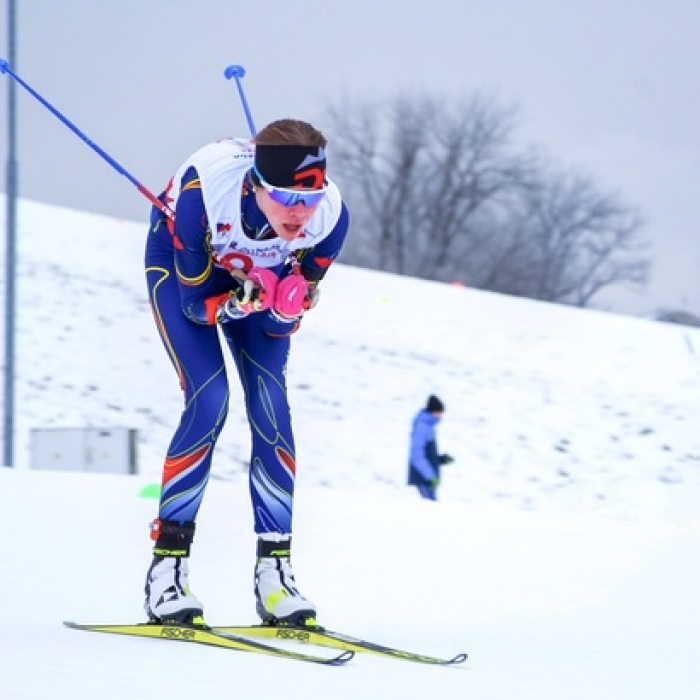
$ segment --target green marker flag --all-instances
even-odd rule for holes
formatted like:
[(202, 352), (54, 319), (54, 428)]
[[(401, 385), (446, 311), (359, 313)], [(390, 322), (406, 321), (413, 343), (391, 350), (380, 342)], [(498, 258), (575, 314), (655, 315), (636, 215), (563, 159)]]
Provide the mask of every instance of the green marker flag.
[(153, 498), (158, 499), (160, 498), (161, 488), (160, 484), (156, 483), (152, 483), (144, 486), (140, 491), (138, 496), (145, 498)]

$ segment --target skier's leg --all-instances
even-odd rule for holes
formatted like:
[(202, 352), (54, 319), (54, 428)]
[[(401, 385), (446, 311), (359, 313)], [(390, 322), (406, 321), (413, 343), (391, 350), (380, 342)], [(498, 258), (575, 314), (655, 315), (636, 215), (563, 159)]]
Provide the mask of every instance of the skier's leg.
[(436, 496), (436, 492), (434, 488), (428, 484), (418, 484), (416, 486), (422, 498), (433, 501), (437, 500)]
[(228, 386), (223, 358), (216, 327), (195, 324), (186, 318), (180, 309), (179, 292), (172, 261), (172, 251), (166, 251), (161, 255), (149, 250), (147, 277), (151, 305), (161, 338), (178, 375), (184, 395), (184, 409), (178, 426), (168, 448), (164, 464), (158, 517), (153, 526), (154, 558), (147, 575), (145, 609), (150, 618), (189, 621), (202, 616), (202, 603), (189, 591), (188, 570), (189, 549), (194, 535), (196, 517), (208, 482), (213, 450), (226, 418), (228, 407)]
[(285, 374), (290, 345), (289, 337), (271, 337), (264, 332), (266, 313), (252, 315), (243, 320), (224, 326), (224, 334), (230, 346), (243, 388), (251, 436), (250, 487), (256, 533), (291, 533), (294, 489), (296, 467), (295, 448)]
[(224, 332), (231, 347), (244, 391), (251, 436), (250, 492), (256, 532), (258, 536), (255, 588), (258, 613), (264, 621), (301, 624), (315, 622), (316, 607), (297, 590), (290, 559), (293, 505), (296, 468), (295, 446), (286, 383), (286, 369), (290, 346), (289, 335), (279, 334), (272, 337), (269, 333), (271, 320), (267, 313), (253, 314), (241, 322), (227, 326)]

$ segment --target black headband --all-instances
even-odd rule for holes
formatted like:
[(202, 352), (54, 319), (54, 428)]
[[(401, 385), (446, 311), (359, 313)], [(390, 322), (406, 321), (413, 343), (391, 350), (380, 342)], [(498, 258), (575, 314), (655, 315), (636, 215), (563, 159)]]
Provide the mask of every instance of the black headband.
[(255, 167), (264, 180), (271, 185), (286, 188), (301, 187), (315, 189), (322, 189), (325, 184), (326, 161), (324, 148), (317, 146), (279, 145), (257, 145), (255, 155)]

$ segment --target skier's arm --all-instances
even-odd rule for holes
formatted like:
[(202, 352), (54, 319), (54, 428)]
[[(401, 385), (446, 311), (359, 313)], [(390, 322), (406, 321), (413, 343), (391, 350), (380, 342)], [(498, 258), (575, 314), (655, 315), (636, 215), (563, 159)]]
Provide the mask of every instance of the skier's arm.
[(299, 257), (301, 273), (313, 289), (323, 278), (331, 265), (338, 256), (343, 246), (349, 227), (349, 214), (345, 204), (342, 204), (341, 214), (332, 232), (317, 245), (311, 248), (300, 251)]
[(298, 250), (295, 254), (293, 264), (287, 266), (287, 271), (282, 277), (277, 287), (274, 313), (282, 320), (300, 319), (306, 311), (314, 307), (320, 299), (318, 285), (341, 250), (349, 227), (349, 218), (347, 209), (343, 203), (340, 216), (330, 234), (317, 245), (310, 248)]
[(210, 241), (211, 235), (198, 174), (194, 168), (189, 168), (183, 177), (181, 188), (177, 203), (175, 221), (175, 263), (180, 292), (182, 310), (189, 320), (202, 325), (213, 325), (220, 321), (247, 315), (247, 311), (240, 311), (239, 308), (246, 308), (249, 295), (253, 294), (254, 286), (250, 282), (247, 291), (242, 280), (239, 289), (235, 291), (236, 284), (232, 282), (232, 289), (237, 293), (234, 299), (229, 291), (221, 292), (221, 287), (217, 288), (213, 272), (213, 259)]

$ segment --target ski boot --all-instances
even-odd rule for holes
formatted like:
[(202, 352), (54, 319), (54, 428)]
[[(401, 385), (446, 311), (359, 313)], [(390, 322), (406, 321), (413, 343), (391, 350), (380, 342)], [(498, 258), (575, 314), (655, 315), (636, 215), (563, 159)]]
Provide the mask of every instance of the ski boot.
[(275, 625), (304, 626), (317, 627), (316, 616), (316, 606), (308, 600), (298, 591), (290, 561), (291, 547), (291, 535), (285, 534), (270, 533), (259, 536), (257, 547), (257, 561), (255, 569), (255, 591), (257, 612), (264, 624)]
[(144, 609), (150, 621), (161, 624), (170, 623), (199, 626), (205, 626), (202, 604), (189, 589), (189, 561), (190, 547), (194, 536), (195, 524), (156, 520), (152, 525), (151, 537), (156, 541), (153, 551), (154, 558), (146, 576)]

